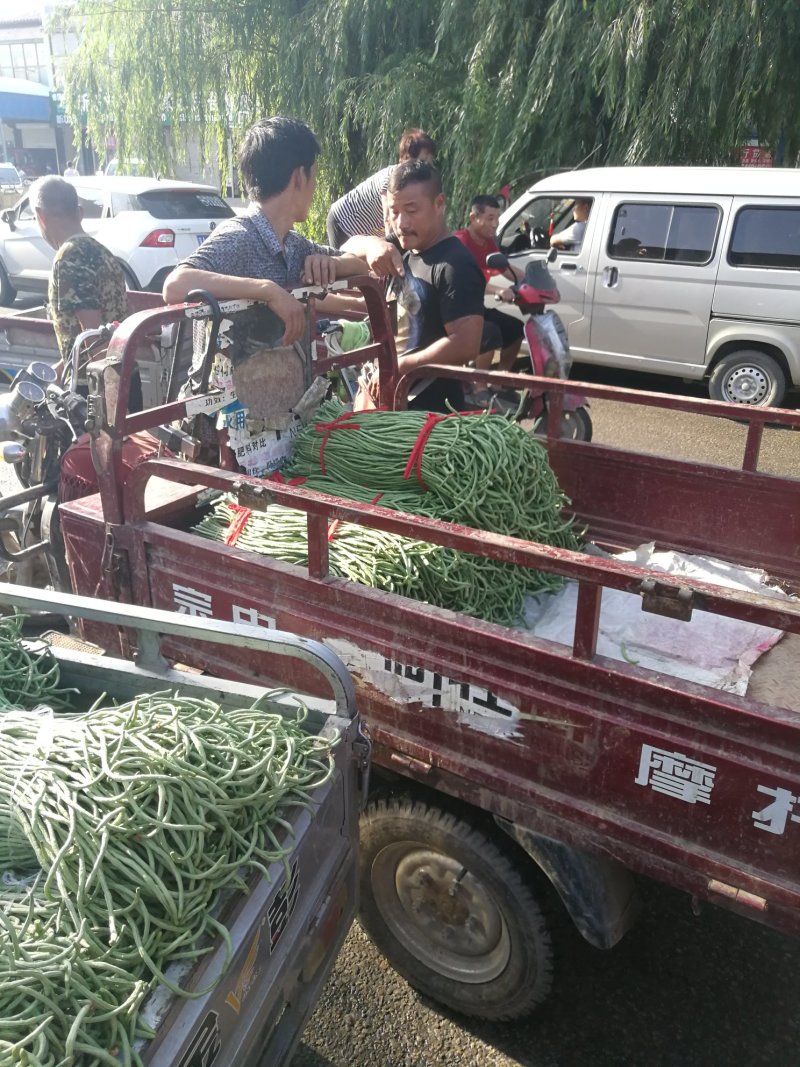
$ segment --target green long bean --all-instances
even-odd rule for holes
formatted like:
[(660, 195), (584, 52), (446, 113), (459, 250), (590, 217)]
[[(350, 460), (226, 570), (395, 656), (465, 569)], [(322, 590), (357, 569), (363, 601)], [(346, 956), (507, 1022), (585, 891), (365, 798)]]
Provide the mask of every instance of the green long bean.
[(230, 937), (216, 914), (227, 892), (246, 887), (247, 873), (267, 875), (276, 861), (286, 873), (292, 848), (290, 812), (309, 805), (314, 792), (332, 774), (334, 740), (316, 736), (305, 727), (303, 707), (294, 718), (280, 714), (267, 697), (251, 707), (225, 710), (213, 701), (163, 693), (146, 695), (118, 707), (95, 707), (85, 714), (55, 715), (43, 707), (33, 711), (7, 709), (0, 717), (0, 834), (13, 875), (0, 889), (0, 1067), (141, 1064), (136, 1042), (151, 1035), (138, 1016), (144, 999), (159, 982), (178, 995), (199, 997), (209, 990), (184, 989), (165, 973), (171, 961), (194, 961), (212, 950), (221, 936), (231, 953)]

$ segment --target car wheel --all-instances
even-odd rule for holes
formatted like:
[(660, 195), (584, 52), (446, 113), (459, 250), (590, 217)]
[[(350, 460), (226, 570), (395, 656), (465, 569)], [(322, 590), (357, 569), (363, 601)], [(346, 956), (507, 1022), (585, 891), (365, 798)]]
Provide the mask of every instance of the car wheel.
[(737, 404), (753, 406), (779, 406), (783, 399), (787, 385), (785, 373), (775, 358), (756, 350), (742, 350), (725, 355), (714, 368), (710, 376), (708, 388), (711, 399)]
[(5, 268), (0, 262), (0, 306), (12, 306), (17, 296), (17, 290), (12, 286)]
[(425, 803), (407, 798), (372, 801), (361, 820), (361, 925), (395, 969), (417, 989), (451, 1009), (472, 1017), (507, 1021), (527, 1015), (545, 999), (552, 984), (552, 952), (550, 934), (527, 879), (500, 847), (467, 821)]
[(118, 260), (118, 262), (122, 270), (125, 280), (126, 289), (129, 291), (139, 291), (141, 288), (140, 284), (133, 273), (125, 264)]

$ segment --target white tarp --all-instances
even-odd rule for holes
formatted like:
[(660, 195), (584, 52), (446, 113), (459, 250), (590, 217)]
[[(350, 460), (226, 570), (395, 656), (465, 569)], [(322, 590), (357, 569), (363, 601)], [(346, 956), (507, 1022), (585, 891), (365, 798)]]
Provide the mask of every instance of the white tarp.
[[(695, 610), (689, 623), (643, 612), (639, 595), (604, 588), (603, 592), (597, 649), (598, 654), (740, 695), (746, 693), (754, 662), (780, 639), (784, 631)], [(734, 589), (752, 592), (778, 599), (791, 599), (782, 590), (767, 584), (765, 573), (712, 558), (687, 555), (672, 551), (656, 551), (653, 542), (612, 558), (679, 577), (683, 576)], [(525, 610), (525, 619), (529, 629), (538, 637), (572, 646), (577, 600), (577, 582), (568, 582), (560, 592), (552, 596), (529, 598)], [(591, 554), (606, 555), (597, 548)]]

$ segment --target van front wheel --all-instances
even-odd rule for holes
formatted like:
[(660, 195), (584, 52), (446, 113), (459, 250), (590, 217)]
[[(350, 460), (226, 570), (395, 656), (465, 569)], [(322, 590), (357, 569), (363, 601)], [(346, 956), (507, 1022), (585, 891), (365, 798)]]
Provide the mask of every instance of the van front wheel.
[(709, 382), (709, 394), (712, 399), (730, 403), (754, 406), (779, 406), (783, 399), (787, 385), (785, 373), (774, 358), (756, 350), (741, 350), (727, 355), (721, 359), (712, 372)]

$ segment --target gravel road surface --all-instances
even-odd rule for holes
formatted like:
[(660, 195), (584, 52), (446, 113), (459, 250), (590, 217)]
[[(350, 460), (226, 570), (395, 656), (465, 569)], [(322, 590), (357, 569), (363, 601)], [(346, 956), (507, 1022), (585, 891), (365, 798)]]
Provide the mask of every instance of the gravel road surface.
[(531, 1019), (513, 1024), (481, 1024), (451, 1016), (422, 999), (391, 971), (358, 927), (354, 926), (291, 1067), (622, 1067), (797, 1067), (800, 1018), (796, 1009), (796, 976), (800, 962), (800, 943), (717, 908), (706, 907), (695, 917), (687, 896), (653, 883), (643, 882), (644, 911), (638, 923), (615, 949), (601, 953), (566, 928), (560, 937), (555, 985), (548, 1001)]

